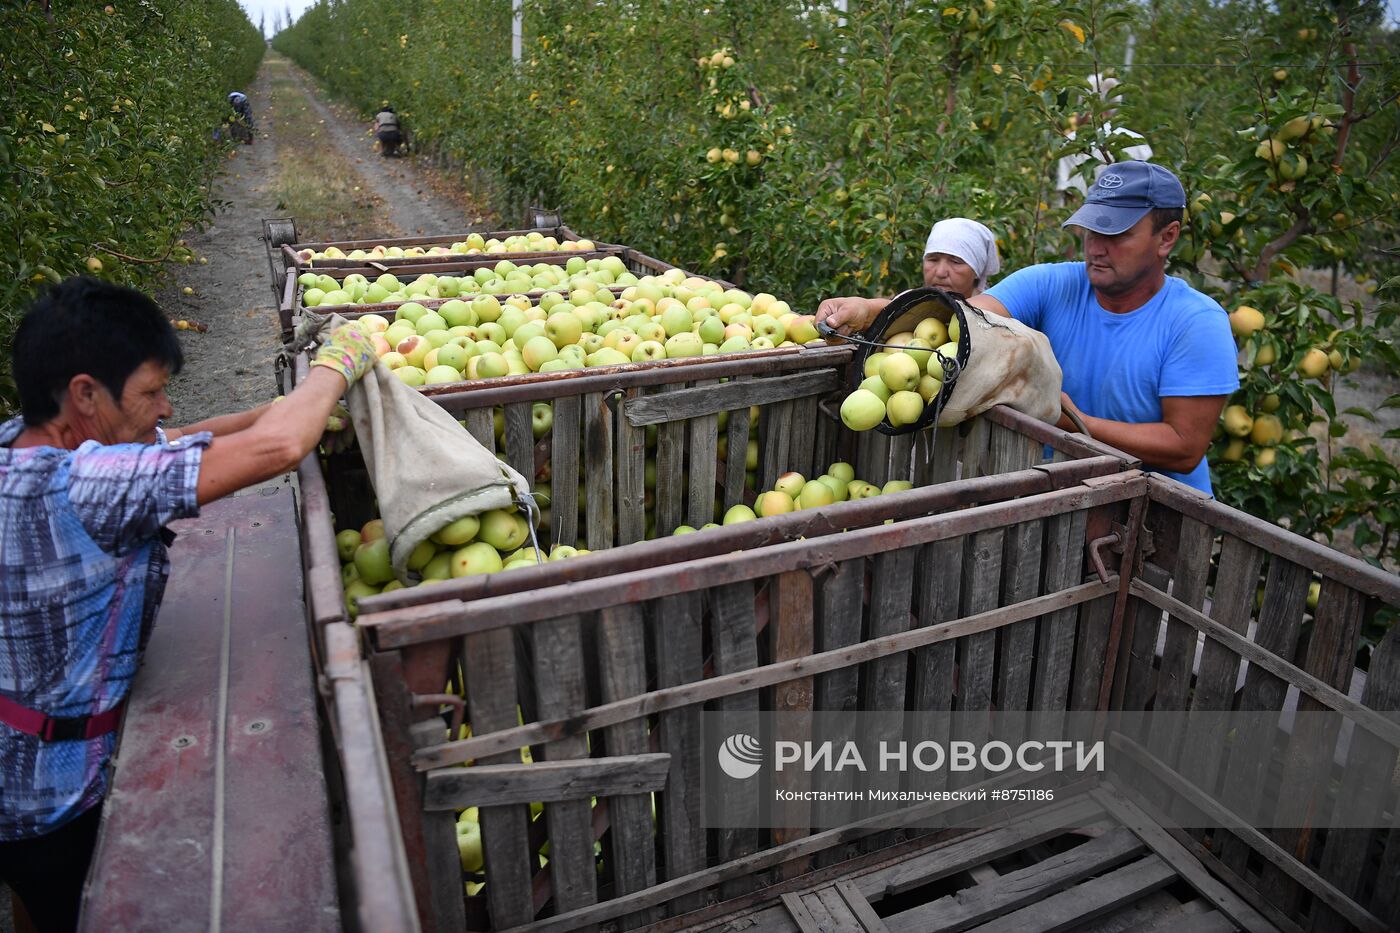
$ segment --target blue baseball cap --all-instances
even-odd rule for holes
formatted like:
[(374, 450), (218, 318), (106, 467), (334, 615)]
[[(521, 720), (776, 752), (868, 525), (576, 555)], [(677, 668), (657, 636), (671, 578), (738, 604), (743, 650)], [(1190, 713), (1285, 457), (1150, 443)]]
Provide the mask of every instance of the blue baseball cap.
[(1105, 235), (1116, 235), (1128, 230), (1150, 211), (1159, 208), (1173, 208), (1184, 209), (1186, 205), (1184, 189), (1177, 177), (1169, 170), (1159, 165), (1141, 161), (1127, 161), (1109, 165), (1087, 193), (1086, 202), (1061, 227), (1078, 226)]

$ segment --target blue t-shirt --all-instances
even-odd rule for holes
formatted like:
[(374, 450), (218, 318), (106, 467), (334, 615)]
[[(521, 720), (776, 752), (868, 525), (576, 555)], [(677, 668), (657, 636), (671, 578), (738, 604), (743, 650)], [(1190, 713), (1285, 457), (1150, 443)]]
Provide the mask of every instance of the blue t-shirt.
[[(1080, 409), (1090, 416), (1129, 423), (1162, 422), (1161, 397), (1229, 395), (1238, 388), (1237, 352), (1224, 308), (1180, 279), (1168, 276), (1163, 287), (1143, 306), (1127, 313), (1113, 313), (1101, 307), (1090, 285), (1083, 262), (1038, 265), (1019, 270), (988, 290), (1015, 318), (1045, 334), (1063, 371), (1063, 389)], [(1209, 467), (1204, 457), (1190, 473), (1158, 472), (1211, 494)]]

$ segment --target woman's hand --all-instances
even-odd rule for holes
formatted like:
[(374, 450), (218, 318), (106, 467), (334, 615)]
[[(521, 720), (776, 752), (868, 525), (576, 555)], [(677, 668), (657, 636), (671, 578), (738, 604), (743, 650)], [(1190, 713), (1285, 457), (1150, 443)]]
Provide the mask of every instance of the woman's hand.
[(877, 305), (869, 299), (857, 297), (839, 297), (824, 300), (819, 306), (816, 315), (816, 323), (824, 323), (843, 334), (848, 334), (865, 330), (873, 323), (884, 303)]

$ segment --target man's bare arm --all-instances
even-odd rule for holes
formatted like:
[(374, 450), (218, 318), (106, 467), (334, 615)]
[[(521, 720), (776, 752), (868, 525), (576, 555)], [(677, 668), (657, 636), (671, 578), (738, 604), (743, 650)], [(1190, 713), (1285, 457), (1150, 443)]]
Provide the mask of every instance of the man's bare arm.
[(262, 413), (247, 429), (217, 437), (203, 455), (197, 486), (197, 501), (202, 505), (254, 484), (268, 480), (292, 469), (318, 444), (325, 430), (328, 417), (346, 389), (345, 376), (327, 367), (313, 367), (305, 380), (281, 403), (262, 407)]
[(1011, 317), (1010, 313), (1003, 303), (986, 293), (982, 293), (966, 300), (970, 305), (1004, 317)]
[[(1192, 471), (1206, 454), (1213, 432), (1225, 404), (1227, 396), (1165, 397), (1161, 399), (1163, 418), (1161, 422), (1135, 424), (1093, 417), (1079, 412), (1067, 395), (1062, 394), (1062, 405), (1078, 413), (1093, 437), (1140, 459), (1148, 467), (1183, 473)], [(1067, 416), (1062, 416), (1058, 426), (1069, 431), (1078, 430)]]
[(196, 423), (178, 428), (165, 428), (167, 440), (175, 440), (181, 436), (201, 432), (209, 432), (216, 437), (234, 434), (249, 428), (266, 412), (271, 408), (271, 402), (246, 411), (212, 417)]

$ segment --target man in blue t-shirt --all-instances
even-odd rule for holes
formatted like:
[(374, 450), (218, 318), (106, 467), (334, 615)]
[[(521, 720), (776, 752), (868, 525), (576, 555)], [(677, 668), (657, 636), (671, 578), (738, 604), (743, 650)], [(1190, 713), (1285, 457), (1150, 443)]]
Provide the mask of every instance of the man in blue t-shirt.
[[(1225, 310), (1212, 299), (1164, 272), (1167, 258), (1180, 236), (1185, 197), (1180, 181), (1166, 168), (1140, 160), (1112, 164), (1089, 190), (1085, 203), (1063, 225), (1081, 228), (1085, 262), (1044, 264), (1020, 270), (968, 301), (977, 307), (1019, 320), (1045, 334), (1063, 371), (1062, 408), (1079, 414), (1093, 437), (1141, 459), (1149, 468), (1210, 494), (1212, 490), (1205, 454), (1227, 397), (1238, 387), (1237, 353)], [(862, 299), (834, 299), (823, 303), (817, 317), (844, 331), (869, 328), (883, 303)], [(1060, 427), (1075, 430), (1069, 416), (1061, 416)]]
[[(1130, 161), (1111, 166), (1090, 189), (1084, 205), (1063, 224), (1081, 228), (1085, 262), (1036, 265), (1016, 272), (970, 303), (1012, 317), (1046, 334), (1064, 373), (1062, 407), (1080, 414), (1092, 436), (1139, 458), (1151, 469), (1210, 494), (1212, 490), (1205, 453), (1228, 395), (1238, 388), (1237, 353), (1224, 308), (1182, 280), (1165, 274), (1166, 260), (1179, 239), (1186, 194), (1172, 172), (1150, 162)], [(1072, 427), (1067, 415), (1060, 426)]]

